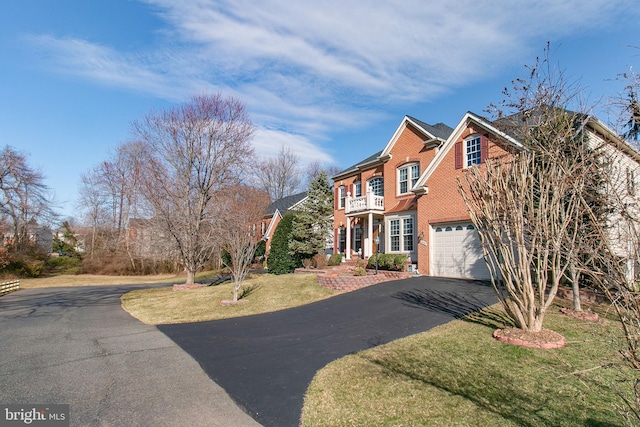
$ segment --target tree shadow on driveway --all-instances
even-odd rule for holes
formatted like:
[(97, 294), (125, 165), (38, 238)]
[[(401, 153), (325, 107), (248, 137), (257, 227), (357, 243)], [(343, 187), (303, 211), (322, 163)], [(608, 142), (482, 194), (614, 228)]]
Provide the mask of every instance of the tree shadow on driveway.
[(455, 318), (493, 328), (501, 328), (507, 326), (513, 326), (512, 320), (503, 312), (495, 308), (487, 307), (487, 302), (479, 298), (472, 294), (468, 294), (461, 292), (454, 292), (431, 289), (422, 289), (399, 292), (391, 296), (402, 301), (407, 305), (416, 308), (449, 315)]
[[(255, 419), (265, 426), (298, 426), (305, 392), (316, 372), (327, 364), (346, 355), (387, 343), (396, 339), (426, 331), (472, 311), (496, 303), (496, 298), (492, 288), (468, 281), (428, 277), (417, 277), (402, 280), (386, 282), (327, 299), (305, 306), (259, 315), (188, 324), (158, 325), (159, 329), (197, 360), (210, 377), (227, 391), (231, 397)], [(455, 305), (454, 298), (462, 298), (466, 302)]]

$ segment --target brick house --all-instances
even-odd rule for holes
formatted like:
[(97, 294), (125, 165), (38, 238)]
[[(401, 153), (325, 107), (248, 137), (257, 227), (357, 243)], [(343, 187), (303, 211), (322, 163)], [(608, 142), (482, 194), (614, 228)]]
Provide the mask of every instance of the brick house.
[(268, 207), (260, 224), (260, 238), (266, 242), (266, 253), (270, 251), (271, 240), (276, 229), (280, 221), (285, 214), (298, 208), (307, 198), (307, 192), (302, 192), (296, 194), (284, 197), (271, 203)]
[[(366, 258), (375, 253), (377, 236), (381, 253), (401, 253), (409, 255), (414, 268), (424, 275), (480, 279), (490, 278), (481, 250), (479, 239), (458, 189), (457, 178), (463, 178), (467, 168), (476, 165), (481, 166), (487, 159), (505, 155), (523, 147), (518, 140), (498, 129), (494, 123), (469, 111), (453, 129), (441, 123), (432, 126), (409, 116), (405, 116), (384, 149), (333, 176), (335, 196), (334, 217), (334, 253), (345, 253), (347, 260), (357, 255)], [(639, 154), (618, 138), (616, 134), (595, 118), (588, 117), (583, 121), (594, 144), (605, 142), (622, 154), (622, 167), (637, 169), (640, 162)], [(639, 174), (626, 174), (636, 182)]]

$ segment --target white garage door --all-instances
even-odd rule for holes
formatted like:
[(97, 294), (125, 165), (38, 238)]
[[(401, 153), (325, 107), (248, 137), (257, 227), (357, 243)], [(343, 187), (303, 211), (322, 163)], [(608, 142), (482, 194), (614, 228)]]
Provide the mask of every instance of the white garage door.
[(490, 279), (490, 275), (483, 258), (477, 231), (471, 223), (439, 224), (433, 227), (432, 252), (432, 275), (437, 276), (461, 278), (481, 279), (486, 280)]

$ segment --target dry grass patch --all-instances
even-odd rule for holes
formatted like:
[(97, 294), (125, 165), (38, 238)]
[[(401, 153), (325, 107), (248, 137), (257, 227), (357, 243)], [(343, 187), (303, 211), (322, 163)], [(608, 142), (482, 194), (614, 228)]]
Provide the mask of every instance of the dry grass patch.
[(472, 321), (458, 320), (426, 332), (346, 357), (330, 364), (318, 373), (308, 389), (303, 410), (302, 426), (419, 426), (469, 426), (474, 425), (497, 426), (599, 426), (621, 426), (626, 425), (619, 412), (623, 407), (618, 391), (630, 397), (632, 373), (622, 364), (618, 350), (624, 345), (620, 325), (615, 319), (606, 318), (596, 323), (589, 323), (558, 314), (549, 314), (545, 326), (564, 335), (568, 344), (564, 349), (546, 350), (517, 347), (499, 342), (492, 338), (498, 306), (488, 308), (487, 323), (477, 314)]
[(25, 279), (19, 279), (21, 288), (41, 288), (56, 287), (79, 286), (119, 285), (126, 284), (145, 284), (168, 283), (184, 281), (184, 277), (181, 277), (171, 274), (165, 275), (141, 276), (117, 276), (95, 275), (61, 275), (48, 277)]
[(233, 285), (229, 282), (214, 286), (205, 287), (194, 290), (176, 292), (169, 288), (148, 289), (132, 291), (122, 296), (122, 305), (125, 310), (146, 324), (161, 324), (194, 322), (244, 316), (275, 311), (298, 306), (321, 300), (337, 294), (318, 285), (317, 275), (305, 274), (271, 275), (265, 274), (253, 277), (245, 281), (240, 294), (246, 302), (230, 306), (221, 306), (220, 301), (231, 299), (233, 292)]

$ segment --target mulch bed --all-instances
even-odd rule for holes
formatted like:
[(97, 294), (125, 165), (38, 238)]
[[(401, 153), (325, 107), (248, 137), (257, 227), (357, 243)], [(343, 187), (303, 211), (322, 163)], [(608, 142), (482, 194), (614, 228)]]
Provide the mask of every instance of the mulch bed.
[(563, 314), (567, 316), (576, 318), (585, 321), (596, 322), (599, 320), (599, 316), (597, 313), (590, 311), (577, 311), (572, 309), (566, 308), (561, 308), (560, 311)]
[(509, 327), (502, 329), (497, 329), (492, 335), (499, 341), (511, 344), (525, 347), (547, 349), (561, 348), (565, 346), (566, 342), (564, 337), (556, 332), (544, 329), (539, 332), (530, 332), (516, 328)]

